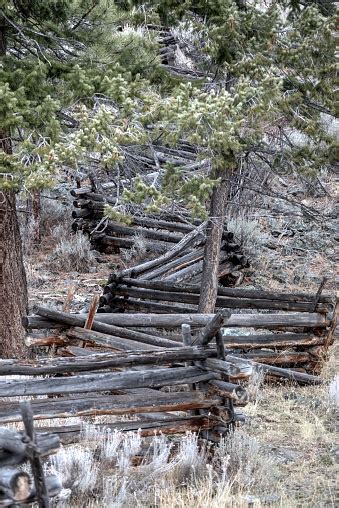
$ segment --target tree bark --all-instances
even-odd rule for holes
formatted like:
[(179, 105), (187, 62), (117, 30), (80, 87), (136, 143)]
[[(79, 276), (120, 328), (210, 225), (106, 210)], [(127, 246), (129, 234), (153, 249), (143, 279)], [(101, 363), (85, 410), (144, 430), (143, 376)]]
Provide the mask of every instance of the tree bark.
[(40, 192), (36, 190), (33, 194), (32, 201), (32, 208), (34, 224), (33, 237), (34, 243), (36, 246), (40, 245), (41, 241), (41, 201)]
[(207, 226), (206, 235), (206, 240), (204, 252), (203, 271), (202, 276), (201, 289), (198, 312), (201, 313), (213, 313), (214, 311), (218, 289), (218, 273), (220, 253), (220, 249), (223, 232), (223, 227), (225, 216), (225, 204), (228, 191), (227, 182), (225, 172), (219, 171), (216, 176), (221, 179), (220, 183), (214, 188), (211, 200), (209, 221)]
[[(26, 315), (28, 306), (26, 277), (24, 268), (21, 241), (17, 217), (15, 196), (14, 192), (0, 192), (0, 317), (0, 357), (5, 358), (18, 358), (27, 356), (27, 351), (24, 342), (24, 329), (22, 326), (22, 318)], [(0, 142), (3, 146), (2, 139)]]
[[(16, 200), (14, 191), (1, 191), (1, 178), (7, 178), (5, 174), (0, 175), (0, 317), (0, 357), (24, 357), (27, 353), (24, 343), (24, 329), (22, 325), (22, 319), (27, 312), (28, 305), (26, 276), (24, 268), (21, 241), (16, 209)], [(11, 134), (4, 129), (0, 131), (0, 149), (7, 154), (12, 154)], [(4, 57), (6, 53), (6, 31), (5, 20), (0, 16), (0, 57)]]

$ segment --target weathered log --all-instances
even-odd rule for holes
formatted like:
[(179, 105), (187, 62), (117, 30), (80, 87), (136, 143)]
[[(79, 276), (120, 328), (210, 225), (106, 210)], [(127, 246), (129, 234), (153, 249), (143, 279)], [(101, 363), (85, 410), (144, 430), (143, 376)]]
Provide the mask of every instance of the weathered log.
[[(18, 432), (13, 429), (0, 428), (0, 462), (1, 466), (10, 466), (17, 465), (21, 463), (28, 458), (26, 453), (27, 447), (23, 440), (23, 436)], [(21, 419), (21, 412), (20, 414), (20, 421)]]
[[(65, 325), (39, 316), (26, 316), (22, 318), (22, 326), (27, 329), (38, 329), (63, 328)], [(43, 340), (45, 338), (43, 337), (39, 337)]]
[[(198, 432), (204, 429), (211, 429), (220, 421), (212, 415), (204, 416), (199, 415), (197, 416), (189, 416), (181, 417), (175, 416), (165, 419), (141, 420), (95, 425), (96, 428), (115, 430), (123, 432), (134, 432), (138, 431), (142, 437), (153, 436), (158, 433), (169, 435), (190, 432)], [(62, 444), (68, 444), (75, 443), (80, 440), (82, 427), (79, 425), (57, 427), (53, 430), (59, 433)], [(97, 439), (96, 434), (94, 431), (92, 439)]]
[[(102, 244), (106, 246), (113, 246), (119, 248), (125, 248), (129, 249), (135, 246), (135, 238), (124, 238), (109, 236), (104, 233), (95, 233), (91, 235), (91, 242), (94, 243)], [(147, 249), (154, 249), (155, 245), (158, 246), (159, 250), (163, 248), (166, 243), (154, 240), (150, 240), (144, 239), (143, 242)]]
[(143, 263), (137, 266), (121, 271), (120, 276), (130, 276), (134, 277), (143, 273), (146, 271), (161, 265), (166, 262), (172, 259), (183, 252), (196, 241), (201, 237), (206, 224), (203, 223), (191, 232), (184, 236), (180, 242), (165, 253), (161, 256), (156, 259), (149, 261)]
[[(311, 375), (302, 373), (292, 369), (278, 367), (255, 362), (250, 360), (247, 360), (253, 367), (260, 370), (266, 374), (270, 376), (286, 379), (302, 384), (313, 384), (318, 385), (323, 384), (323, 380), (316, 376)], [(227, 355), (225, 360), (230, 361), (242, 363), (246, 360), (243, 358), (238, 357), (234, 355)]]
[(94, 330), (89, 331), (79, 327), (74, 327), (67, 330), (67, 336), (71, 338), (80, 340), (84, 342), (90, 342), (98, 346), (102, 346), (106, 348), (112, 349), (116, 351), (131, 351), (136, 350), (147, 351), (147, 350), (151, 351), (161, 348), (154, 345), (146, 344), (142, 342), (133, 341), (128, 339), (93, 331)]
[(234, 272), (238, 270), (238, 266), (229, 261), (225, 261), (227, 262), (224, 262), (219, 265), (217, 275), (218, 279), (222, 279), (226, 276), (230, 275)]
[[(59, 357), (67, 357), (65, 358), (84, 356), (90, 356), (96, 353), (100, 354), (95, 348), (94, 350), (93, 344), (90, 344), (86, 343), (86, 347), (84, 347), (69, 345), (67, 347), (59, 348), (56, 351), (56, 355)], [(112, 348), (112, 351), (119, 352), (122, 350)]]
[[(178, 283), (178, 282), (186, 280), (196, 275), (201, 273), (203, 268), (203, 260), (201, 255), (201, 260), (194, 263), (171, 274), (165, 276), (164, 279), (169, 282), (174, 282)], [(222, 261), (227, 258), (228, 254), (224, 252), (220, 254), (220, 260)]]
[(86, 208), (90, 202), (90, 200), (86, 199), (81, 199), (80, 197), (80, 199), (73, 201), (73, 206), (76, 208)]
[[(174, 392), (166, 393), (152, 390), (150, 394), (146, 393), (119, 395), (86, 396), (73, 398), (74, 397), (65, 397), (54, 399), (37, 399), (31, 401), (32, 408), (35, 420), (60, 418), (81, 417), (93, 415), (118, 415), (175, 411), (186, 411), (198, 408), (208, 408), (212, 406), (218, 405), (223, 401), (216, 395), (211, 395), (207, 398), (201, 392)], [(18, 402), (11, 401), (9, 402), (1, 402), (0, 407), (0, 423), (7, 423), (21, 421), (21, 414), (19, 410)], [(38, 439), (45, 434), (37, 434)]]
[(216, 380), (208, 382), (209, 393), (216, 394), (221, 397), (225, 398), (229, 398), (233, 400), (242, 404), (246, 404), (248, 402), (249, 398), (248, 394), (245, 388), (237, 384), (232, 383), (223, 381)]
[[(73, 204), (75, 208), (84, 210), (93, 211), (93, 210), (101, 212), (102, 216), (104, 211), (105, 203), (103, 202), (99, 202), (91, 200), (85, 199), (81, 199), (83, 200), (74, 201)], [(72, 212), (72, 217), (75, 218), (80, 217), (82, 216), (73, 215), (73, 213)]]
[[(0, 431), (0, 462), (1, 466), (15, 466), (24, 462), (28, 459), (29, 451), (27, 444), (27, 436), (20, 432), (11, 429), (1, 428)], [(48, 455), (55, 452), (59, 446), (59, 442), (58, 437), (50, 433), (40, 435), (37, 441), (37, 445), (39, 452), (42, 456)], [(21, 413), (18, 409), (18, 402), (14, 402), (15, 406), (17, 407), (18, 415), (18, 421), (21, 421)]]
[(29, 380), (18, 380), (0, 381), (0, 397), (62, 394), (92, 392), (125, 389), (147, 387), (160, 387), (168, 385), (188, 384), (218, 378), (217, 374), (210, 372), (205, 372), (198, 368), (194, 367), (187, 368), (155, 369), (140, 371), (129, 371), (116, 373), (112, 373), (85, 375), (61, 378), (53, 378)]
[(188, 233), (195, 229), (192, 224), (187, 224), (176, 222), (172, 222), (159, 219), (153, 219), (143, 216), (142, 217), (134, 216), (132, 219), (132, 224), (135, 225), (144, 227), (148, 228), (159, 229), (164, 229), (170, 231), (178, 232), (183, 233)]
[(192, 346), (192, 341), (191, 328), (189, 324), (184, 324), (181, 326), (182, 334), (182, 341), (184, 345), (188, 347)]
[(105, 205), (105, 203), (93, 201), (94, 200), (90, 200), (88, 203), (87, 208), (90, 210), (100, 211), (103, 217), (103, 215)]
[[(77, 197), (79, 196), (84, 197), (82, 196), (88, 193), (92, 192), (92, 188), (90, 187), (81, 187), (79, 188), (75, 188), (70, 191), (70, 193), (73, 197)], [(100, 195), (99, 195), (100, 197), (102, 196)]]
[[(63, 488), (62, 482), (59, 476), (55, 475), (51, 475), (46, 477), (45, 478), (45, 482), (47, 493), (49, 498), (57, 496), (60, 493)], [(35, 489), (33, 487), (33, 489), (28, 499), (27, 498), (27, 503), (31, 503), (35, 501), (36, 501), (37, 494)], [(60, 432), (60, 436), (62, 435)]]
[(200, 333), (198, 337), (194, 342), (194, 344), (203, 346), (208, 344), (215, 336), (222, 326), (227, 326), (228, 321), (231, 315), (230, 311), (224, 310), (214, 315), (214, 316), (209, 322), (203, 329)]
[(60, 373), (83, 372), (90, 370), (101, 370), (122, 367), (127, 367), (139, 365), (165, 365), (174, 362), (181, 362), (199, 360), (215, 357), (216, 353), (215, 348), (211, 347), (206, 348), (202, 347), (183, 346), (178, 343), (179, 347), (171, 349), (135, 352), (131, 350), (125, 353), (93, 353), (89, 356), (74, 359), (70, 358), (41, 358), (34, 360), (17, 360), (13, 359), (9, 360), (5, 359), (0, 360), (0, 375), (43, 375)]
[[(141, 332), (130, 331), (125, 328), (105, 324), (98, 321), (96, 315), (96, 318), (92, 325), (92, 330), (112, 335), (144, 343), (162, 347), (175, 347), (177, 344), (167, 339), (155, 337)], [(82, 327), (86, 321), (86, 316), (76, 317), (70, 314), (39, 306), (35, 306), (34, 310), (38, 315), (56, 320), (65, 324)]]
[(45, 457), (58, 451), (60, 444), (60, 440), (59, 442), (58, 436), (50, 432), (39, 434), (39, 436), (36, 436), (36, 442), (37, 451), (41, 457)]
[[(171, 314), (174, 309), (176, 313), (181, 313), (186, 314), (191, 312), (195, 312), (193, 307), (188, 305), (182, 305), (176, 304), (175, 307), (173, 305), (160, 303), (156, 303), (152, 301), (142, 300), (138, 300), (130, 298), (127, 299), (122, 297), (116, 297), (113, 303), (109, 308), (111, 313), (115, 309), (124, 309), (142, 312), (149, 311), (147, 312), (163, 314), (166, 313)], [(108, 307), (105, 305), (99, 308), (98, 312), (100, 312), (100, 309)]]
[[(7, 467), (0, 467), (0, 506), (4, 501), (11, 500), (17, 502), (23, 502), (30, 496), (31, 492), (31, 482), (29, 474), (23, 471), (19, 471), (15, 469)], [(4, 505), (7, 506), (13, 503), (9, 503)]]
[(219, 359), (225, 360), (225, 350), (223, 336), (221, 330), (218, 330), (215, 337), (216, 347), (217, 351), (217, 355)]
[(91, 188), (87, 188), (83, 187), (85, 188), (71, 189), (70, 193), (73, 197), (77, 197), (79, 196), (83, 199), (87, 199), (100, 202), (104, 202), (104, 201), (111, 204), (115, 204), (116, 202), (116, 198), (114, 197), (107, 197), (101, 194), (93, 192)]
[[(169, 243), (178, 243), (183, 239), (182, 235), (174, 234), (176, 233), (164, 232), (140, 227), (136, 228), (130, 226), (126, 226), (112, 221), (109, 221), (106, 229), (107, 233), (112, 233), (121, 235), (132, 236), (139, 234), (146, 238), (152, 239)], [(72, 212), (72, 216), (74, 217), (75, 212)], [(83, 215), (77, 215), (81, 217)]]
[[(193, 313), (189, 314), (156, 314), (140, 313), (136, 314), (114, 313), (101, 313), (96, 315), (94, 324), (109, 324), (121, 327), (128, 326), (170, 328), (181, 327), (182, 324), (187, 323), (194, 327), (205, 326), (215, 314), (197, 314)], [(246, 327), (276, 329), (283, 328), (324, 328), (330, 324), (326, 317), (322, 315), (314, 313), (291, 313), (287, 314), (275, 313), (270, 314), (232, 314), (228, 326), (231, 327)], [(86, 318), (86, 314), (68, 314), (69, 319), (67, 323), (58, 323), (55, 319), (49, 318), (45, 319), (32, 316), (27, 317), (23, 322), (27, 328), (53, 328), (65, 326), (83, 326)]]
[[(163, 264), (159, 267), (155, 269), (145, 272), (142, 279), (137, 279), (141, 282), (144, 280), (149, 281), (158, 277), (164, 276), (165, 274), (169, 274), (176, 270), (180, 270), (202, 259), (203, 257), (203, 250), (201, 248), (194, 251), (174, 259), (173, 260)], [(122, 281), (126, 280), (122, 277)], [(157, 289), (156, 287), (151, 289)], [(128, 279), (131, 280), (136, 280), (134, 279)], [(137, 286), (140, 287), (145, 287), (143, 286)], [(135, 284), (131, 284), (132, 286)]]
[(226, 361), (218, 359), (210, 358), (206, 359), (204, 363), (200, 364), (201, 368), (211, 371), (220, 373), (224, 377), (229, 378), (233, 380), (242, 379), (246, 379), (251, 376), (253, 371), (252, 366), (245, 361), (243, 363), (237, 362), (238, 363), (233, 362), (231, 356), (227, 354)]
[(231, 336), (227, 335), (222, 337), (226, 348), (252, 349), (271, 348), (278, 348), (276, 349), (291, 347), (320, 345), (324, 344), (324, 337), (320, 337), (310, 334), (303, 333), (299, 334), (295, 333), (284, 333), (280, 334), (264, 334), (258, 335), (236, 336)]
[[(127, 285), (127, 289), (123, 287), (116, 288), (117, 294), (126, 294), (126, 290), (130, 296), (139, 297), (138, 293), (144, 296), (139, 296), (142, 298), (149, 294), (148, 299), (165, 300), (170, 296), (173, 301), (178, 301), (195, 304), (198, 302), (201, 287), (198, 284), (193, 286), (176, 284), (169, 282), (170, 278), (165, 281), (138, 280), (127, 278), (122, 278), (121, 283)], [(294, 301), (293, 295), (286, 295), (286, 300), (278, 299), (260, 298), (256, 298), (250, 293), (255, 291), (250, 289), (247, 295), (245, 290), (239, 290), (241, 296), (238, 295), (232, 296), (227, 295), (230, 293), (236, 294), (236, 289), (222, 288), (218, 288), (217, 307), (232, 308), (270, 309), (272, 310), (310, 312), (310, 306), (314, 307), (311, 294), (309, 302)], [(317, 312), (325, 312), (329, 307), (325, 304), (317, 304)], [(179, 294), (181, 294), (181, 301), (180, 299)]]
[[(39, 452), (35, 447), (32, 447), (31, 454), (29, 458), (34, 479), (35, 489), (35, 494), (39, 508), (49, 508), (50, 504), (47, 488), (45, 481), (45, 476)], [(32, 443), (36, 445), (37, 443), (34, 427), (32, 409), (29, 401), (21, 401), (20, 407), (25, 430)]]
[(73, 216), (71, 217), (75, 219), (80, 218), (87, 218), (91, 216), (92, 216), (92, 210), (90, 210), (87, 208), (83, 208), (81, 209), (73, 210), (71, 215)]
[(276, 365), (282, 364), (301, 363), (306, 363), (310, 361), (312, 356), (307, 352), (286, 351), (274, 352), (259, 350), (246, 353), (241, 357), (248, 359), (252, 359), (257, 362), (266, 363)]
[[(306, 293), (279, 293), (263, 290), (258, 290), (242, 288), (232, 288), (218, 287), (218, 296), (226, 296), (232, 298), (244, 298), (289, 302), (295, 302), (313, 303), (314, 295)], [(166, 281), (141, 279), (134, 279), (126, 277), (122, 277), (118, 282), (131, 286), (139, 287), (147, 289), (155, 289), (163, 291), (190, 293), (199, 294), (201, 289), (199, 284), (193, 285), (189, 284), (185, 285), (172, 283)], [(335, 297), (328, 295), (324, 295), (319, 297), (319, 302), (326, 303), (333, 303)]]
[[(228, 322), (228, 327), (245, 327), (277, 329), (286, 327), (299, 328), (323, 328), (329, 325), (329, 322), (324, 315), (313, 313), (291, 313), (287, 314), (281, 313), (273, 313), (269, 314), (232, 314)], [(215, 314), (174, 314), (169, 315), (155, 314), (107, 314), (96, 315), (96, 319), (104, 323), (119, 323), (120, 326), (136, 326), (169, 328), (178, 327), (185, 323), (195, 326), (204, 326), (213, 318)], [(173, 307), (174, 312), (176, 307)]]
[(30, 347), (53, 346), (51, 345), (58, 346), (63, 346), (67, 345), (67, 340), (64, 339), (66, 338), (56, 336), (40, 337), (33, 337), (27, 336), (24, 340), (26, 346)]

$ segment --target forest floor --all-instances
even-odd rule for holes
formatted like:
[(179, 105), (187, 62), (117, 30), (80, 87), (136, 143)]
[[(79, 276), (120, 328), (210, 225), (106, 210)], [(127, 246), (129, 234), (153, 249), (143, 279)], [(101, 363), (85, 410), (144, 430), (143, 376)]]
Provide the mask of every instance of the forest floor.
[[(334, 382), (338, 356), (335, 343), (322, 373), (325, 384), (321, 386), (303, 387), (287, 384), (263, 384), (258, 380), (252, 385), (253, 399), (244, 411), (248, 418), (228, 444), (220, 445), (217, 452), (218, 462), (209, 459), (209, 452), (202, 453), (200, 445), (189, 436), (177, 439), (163, 437), (152, 449), (153, 458), (136, 473), (128, 458), (123, 456), (127, 441), (115, 447), (114, 461), (107, 450), (110, 446), (105, 435), (98, 436), (102, 449), (100, 454), (89, 446), (84, 435), (83, 444), (69, 447), (58, 454), (51, 466), (65, 476), (65, 482), (72, 490), (71, 497), (59, 500), (59, 506), (126, 506), (132, 503), (136, 506), (171, 507), (252, 507), (269, 506), (292, 507), (325, 507), (336, 506), (336, 462), (339, 454), (335, 442), (335, 404), (338, 400), (338, 382)], [(251, 259), (251, 264), (242, 286), (269, 289), (298, 290), (316, 292), (323, 275), (328, 276), (326, 290), (333, 293), (336, 289), (335, 282), (336, 251), (334, 246), (332, 226), (309, 222), (302, 217), (286, 219), (255, 214), (230, 221)], [(70, 287), (76, 289), (71, 310), (85, 311), (95, 293), (100, 294), (110, 272), (131, 261), (118, 256), (92, 255), (82, 246), (80, 270), (73, 272), (73, 254), (78, 240), (70, 237), (67, 211), (51, 200), (46, 200), (46, 216), (43, 220), (43, 236), (41, 245), (38, 252), (26, 242), (26, 266), (29, 286), (30, 308), (35, 303), (62, 305)], [(181, 460), (169, 460), (172, 446), (181, 448)], [(69, 248), (63, 249), (64, 259), (54, 254), (60, 242), (69, 243)], [(324, 196), (322, 204), (327, 209), (332, 209), (334, 200)], [(189, 456), (192, 468), (189, 473), (183, 464)], [(324, 184), (333, 190), (334, 181), (330, 179)], [(136, 448), (151, 444), (147, 441), (134, 444)], [(93, 471), (92, 478), (88, 479), (88, 467)], [(316, 198), (306, 198), (309, 204)], [(88, 426), (94, 420), (86, 418)], [(41, 425), (53, 424), (45, 420)], [(74, 479), (83, 476), (83, 482)], [(112, 469), (113, 462), (119, 465)], [(51, 220), (51, 209), (55, 218)]]

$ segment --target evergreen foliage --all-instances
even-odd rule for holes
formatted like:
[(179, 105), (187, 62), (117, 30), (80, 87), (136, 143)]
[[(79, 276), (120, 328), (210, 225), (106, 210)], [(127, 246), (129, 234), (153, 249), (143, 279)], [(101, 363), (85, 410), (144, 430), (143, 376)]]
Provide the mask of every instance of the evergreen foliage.
[[(170, 164), (161, 167), (156, 184), (149, 185), (139, 174), (132, 190), (125, 191), (124, 199), (138, 204), (145, 203), (150, 213), (177, 201), (185, 203), (195, 216), (206, 216), (206, 205), (214, 185), (219, 185), (221, 172), (232, 173), (245, 164), (265, 165), (275, 172), (302, 172), (307, 175), (316, 175), (329, 161), (334, 149), (323, 118), (333, 113), (334, 51), (332, 4), (328, 1), (263, 3), (255, 0), (248, 2), (228, 0), (189, 1), (163, 0), (155, 2), (87, 0), (0, 1), (0, 21), (3, 58), (0, 69), (0, 111), (3, 135), (12, 139), (13, 153), (0, 152), (1, 172), (11, 176), (0, 181), (1, 186), (27, 190), (40, 189), (53, 184), (64, 167), (75, 171), (95, 158), (103, 168), (114, 173), (115, 165), (123, 163), (125, 146), (152, 146), (158, 142), (174, 148), (182, 140), (196, 146), (199, 161), (206, 163), (193, 170)], [(188, 42), (194, 69), (200, 72), (200, 78), (193, 80), (171, 74), (161, 64), (156, 25), (168, 23)], [(120, 213), (118, 208), (106, 212), (119, 221)]]

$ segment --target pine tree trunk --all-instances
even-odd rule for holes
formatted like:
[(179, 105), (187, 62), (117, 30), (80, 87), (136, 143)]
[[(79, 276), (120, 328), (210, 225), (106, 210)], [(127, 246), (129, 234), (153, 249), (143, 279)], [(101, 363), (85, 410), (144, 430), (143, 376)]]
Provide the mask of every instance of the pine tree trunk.
[[(0, 187), (0, 358), (21, 358), (27, 356), (27, 349), (24, 343), (25, 330), (22, 326), (22, 317), (27, 314), (28, 301), (26, 276), (24, 267), (21, 240), (17, 216), (15, 192), (9, 191), (2, 192)], [(0, 130), (0, 149), (8, 154), (12, 154), (12, 147), (10, 133), (5, 130)], [(6, 56), (6, 20), (0, 15), (0, 56)], [(5, 174), (0, 174), (0, 178), (6, 178)]]
[(225, 205), (228, 192), (228, 181), (225, 175), (220, 173), (216, 176), (221, 178), (220, 184), (214, 188), (211, 199), (209, 223), (207, 227), (205, 248), (204, 253), (203, 270), (198, 313), (213, 313), (216, 301), (218, 288), (218, 271), (220, 254), (220, 250), (225, 214)]
[(22, 317), (27, 314), (27, 290), (26, 277), (23, 262), (20, 233), (17, 219), (15, 193), (13, 192), (0, 192), (0, 317), (0, 358), (21, 358), (27, 356), (27, 352), (24, 342), (24, 330), (21, 323)]

